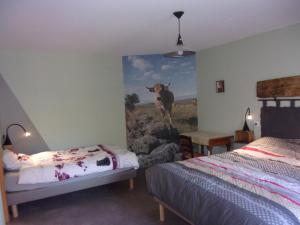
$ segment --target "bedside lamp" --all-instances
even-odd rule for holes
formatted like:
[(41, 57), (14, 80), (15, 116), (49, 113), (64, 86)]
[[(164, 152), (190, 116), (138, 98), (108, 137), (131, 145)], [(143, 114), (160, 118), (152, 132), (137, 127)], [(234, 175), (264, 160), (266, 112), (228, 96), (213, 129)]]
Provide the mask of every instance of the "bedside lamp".
[(250, 108), (248, 107), (245, 114), (245, 123), (244, 121), (243, 131), (249, 131), (250, 130), (247, 123), (247, 119), (250, 120), (252, 120), (252, 116), (250, 112)]
[(9, 134), (8, 133), (10, 128), (14, 126), (17, 126), (23, 130), (25, 138), (26, 137), (27, 137), (31, 135), (31, 133), (26, 130), (22, 125), (18, 124), (10, 124), (6, 129), (6, 134), (4, 138), (3, 137), (4, 141), (3, 146), (8, 146), (12, 145), (11, 141), (9, 137)]

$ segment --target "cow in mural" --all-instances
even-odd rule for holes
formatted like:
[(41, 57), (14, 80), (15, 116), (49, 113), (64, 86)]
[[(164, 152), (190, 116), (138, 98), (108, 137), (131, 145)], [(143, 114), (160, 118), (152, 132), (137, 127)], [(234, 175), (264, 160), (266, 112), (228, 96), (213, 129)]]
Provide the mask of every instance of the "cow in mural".
[(163, 119), (167, 116), (167, 117), (169, 121), (170, 125), (172, 125), (172, 109), (174, 102), (174, 96), (173, 92), (169, 90), (170, 83), (167, 85), (162, 84), (158, 83), (159, 84), (156, 84), (152, 87), (146, 87), (149, 91), (154, 93), (156, 98), (155, 99), (155, 104), (161, 115)]

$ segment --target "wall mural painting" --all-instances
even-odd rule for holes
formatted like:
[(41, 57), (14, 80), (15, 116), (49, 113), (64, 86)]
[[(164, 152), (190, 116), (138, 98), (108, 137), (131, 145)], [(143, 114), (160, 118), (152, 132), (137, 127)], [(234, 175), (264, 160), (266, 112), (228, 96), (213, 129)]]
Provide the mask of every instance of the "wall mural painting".
[(138, 155), (140, 166), (145, 168), (158, 163), (173, 161), (179, 159), (180, 155), (178, 144), (178, 137), (180, 133), (190, 131), (197, 130), (197, 89), (196, 62), (195, 56), (179, 58), (167, 58), (162, 55), (154, 54), (156, 55), (126, 56), (123, 57), (123, 65), (125, 96), (126, 121), (127, 135), (127, 144), (129, 149)]

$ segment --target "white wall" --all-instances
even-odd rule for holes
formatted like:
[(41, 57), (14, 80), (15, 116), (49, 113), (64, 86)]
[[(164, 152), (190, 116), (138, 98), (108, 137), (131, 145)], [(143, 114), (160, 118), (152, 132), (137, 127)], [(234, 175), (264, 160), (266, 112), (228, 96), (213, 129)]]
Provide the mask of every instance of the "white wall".
[[(257, 102), (256, 93), (256, 81), (294, 75), (300, 75), (300, 24), (293, 26), (269, 32), (245, 39), (221, 46), (201, 51), (197, 55), (197, 62), (199, 77), (198, 82), (198, 98), (199, 128), (204, 130), (224, 132), (233, 134), (235, 130), (242, 128), (245, 111), (248, 106), (255, 112), (255, 120), (259, 120), (259, 113), (260, 103)], [(225, 93), (216, 93), (215, 88), (215, 81), (225, 79)]]
[(126, 146), (126, 140), (123, 95), (122, 80), (122, 70), (121, 57), (116, 56), (85, 55), (19, 52), (0, 52), (0, 72), (7, 83), (17, 98), (27, 114), (51, 150), (55, 149), (73, 146), (78, 146), (96, 144), (102, 143), (107, 144), (117, 144), (122, 146)]

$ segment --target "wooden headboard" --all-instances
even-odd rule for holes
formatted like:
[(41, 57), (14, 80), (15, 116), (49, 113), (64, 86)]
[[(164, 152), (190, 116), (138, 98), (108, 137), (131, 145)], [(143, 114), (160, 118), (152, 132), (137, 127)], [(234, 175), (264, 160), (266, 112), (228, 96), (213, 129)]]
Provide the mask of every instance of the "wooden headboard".
[[(298, 76), (288, 77), (276, 79), (268, 80), (261, 81), (257, 82), (257, 97), (260, 97), (259, 101), (263, 101), (263, 106), (261, 109), (261, 136), (264, 137), (268, 136), (271, 137), (283, 138), (296, 139), (300, 139), (300, 107), (296, 107), (296, 102), (300, 100), (300, 98), (295, 98), (300, 96), (300, 75)], [(290, 101), (290, 102), (288, 107), (282, 107), (282, 102)], [(269, 101), (275, 102), (275, 106), (268, 106)], [(294, 97), (292, 98), (285, 98), (287, 97)]]
[(260, 81), (257, 82), (257, 97), (262, 98), (268, 98), (289, 97), (295, 97), (300, 96), (300, 75), (297, 76), (287, 77), (275, 79)]

